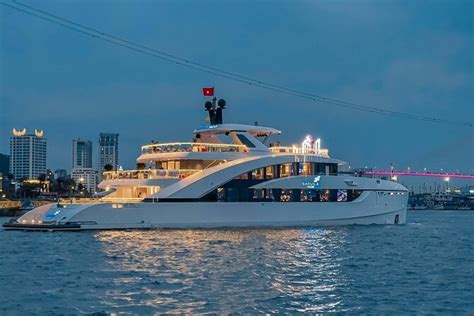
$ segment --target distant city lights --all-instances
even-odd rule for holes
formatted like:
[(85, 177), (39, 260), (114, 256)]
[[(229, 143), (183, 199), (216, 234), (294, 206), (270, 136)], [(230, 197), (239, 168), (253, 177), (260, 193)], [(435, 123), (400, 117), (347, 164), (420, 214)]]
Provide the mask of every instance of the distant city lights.
[(423, 172), (419, 172), (397, 171), (368, 171), (364, 173), (368, 174), (366, 175), (395, 176), (413, 176), (436, 177), (443, 177), (445, 181), (449, 181), (451, 177), (452, 178), (470, 179), (474, 179), (474, 175), (459, 174), (447, 173), (439, 173)]

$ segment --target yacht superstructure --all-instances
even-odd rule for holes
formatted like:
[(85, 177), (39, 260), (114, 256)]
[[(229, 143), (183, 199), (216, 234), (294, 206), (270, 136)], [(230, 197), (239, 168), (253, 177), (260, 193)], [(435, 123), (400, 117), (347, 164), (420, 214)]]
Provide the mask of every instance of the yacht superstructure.
[(345, 162), (330, 157), (327, 149), (321, 148), (321, 140), (307, 136), (300, 145), (284, 146), (270, 141), (282, 133), (278, 129), (254, 125), (223, 123), (224, 100), (213, 99), (204, 105), (209, 115), (209, 123), (193, 130), (194, 138), (193, 142), (153, 143), (142, 146), (140, 155), (137, 159), (137, 169), (104, 172), (102, 181), (98, 186), (106, 192), (96, 203), (78, 204), (50, 204), (36, 208), (13, 222), (4, 225), (4, 229), (45, 230), (130, 229), (167, 228), (246, 227), (270, 227), (359, 224), (405, 224), (408, 194), (406, 188), (397, 183), (380, 179), (356, 177), (338, 174), (338, 170)]

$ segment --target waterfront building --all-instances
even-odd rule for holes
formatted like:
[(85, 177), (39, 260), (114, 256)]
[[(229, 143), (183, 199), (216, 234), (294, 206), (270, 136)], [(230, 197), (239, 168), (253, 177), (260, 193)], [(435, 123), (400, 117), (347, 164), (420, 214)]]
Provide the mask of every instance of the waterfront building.
[(99, 176), (101, 179), (105, 165), (111, 165), (113, 170), (117, 170), (118, 164), (118, 138), (119, 134), (115, 133), (100, 133), (99, 141), (98, 156), (98, 166)]
[(71, 175), (72, 179), (74, 180), (76, 184), (76, 188), (80, 188), (81, 187), (85, 189), (91, 193), (95, 193), (97, 188), (97, 171), (92, 168), (85, 168), (79, 167), (73, 169)]
[(1, 173), (5, 176), (7, 176), (9, 172), (9, 162), (10, 158), (9, 155), (4, 154), (0, 154), (0, 173)]
[(66, 179), (67, 177), (67, 171), (64, 169), (57, 169), (56, 171), (55, 169), (54, 176), (55, 174), (55, 179), (61, 179), (59, 178)]
[(72, 168), (92, 168), (92, 142), (88, 140), (75, 139), (73, 140), (72, 163)]
[(27, 129), (19, 130), (13, 129), (10, 139), (10, 158), (9, 171), (13, 176), (15, 180), (22, 179), (36, 179), (41, 175), (45, 175), (47, 171), (46, 167), (47, 153), (47, 140), (44, 136), (44, 131), (35, 129), (33, 134), (27, 134)]

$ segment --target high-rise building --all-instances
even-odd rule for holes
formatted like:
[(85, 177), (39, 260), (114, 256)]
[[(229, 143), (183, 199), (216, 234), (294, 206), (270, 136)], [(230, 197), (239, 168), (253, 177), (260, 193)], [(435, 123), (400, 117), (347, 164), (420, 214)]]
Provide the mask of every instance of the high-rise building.
[(113, 133), (100, 133), (99, 141), (98, 156), (98, 167), (99, 175), (101, 176), (104, 170), (104, 166), (111, 165), (113, 170), (116, 170), (118, 166), (118, 138), (119, 134)]
[(4, 174), (3, 175), (3, 176), (7, 176), (9, 172), (9, 162), (10, 158), (9, 156), (4, 154), (0, 154), (0, 173)]
[(8, 192), (8, 188), (10, 184), (10, 179), (8, 178), (9, 170), (9, 156), (4, 154), (0, 154), (0, 197), (4, 197)]
[(75, 182), (76, 186), (76, 188), (80, 189), (81, 187), (85, 189), (90, 193), (92, 194), (96, 192), (97, 188), (97, 171), (91, 168), (85, 168), (77, 167), (72, 170), (71, 177)]
[(72, 164), (72, 168), (92, 168), (92, 141), (78, 139), (73, 141)]
[(10, 164), (9, 169), (15, 180), (23, 178), (30, 179), (36, 179), (41, 175), (46, 175), (47, 169), (46, 170), (47, 148), (47, 140), (44, 136), (44, 132), (40, 130), (35, 130), (34, 134), (27, 134), (26, 129), (20, 130), (13, 129), (12, 135), (10, 138)]

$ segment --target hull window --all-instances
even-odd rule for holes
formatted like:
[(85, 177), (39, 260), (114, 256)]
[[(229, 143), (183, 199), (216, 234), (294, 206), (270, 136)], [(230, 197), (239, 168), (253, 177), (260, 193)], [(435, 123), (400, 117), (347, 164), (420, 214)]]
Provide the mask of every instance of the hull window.
[(238, 181), (231, 186), (227, 185), (219, 188), (209, 193), (205, 196), (198, 200), (202, 201), (235, 202), (351, 202), (355, 200), (361, 195), (363, 191), (359, 190), (333, 189), (320, 190), (316, 189), (248, 189), (248, 185), (244, 182)]

